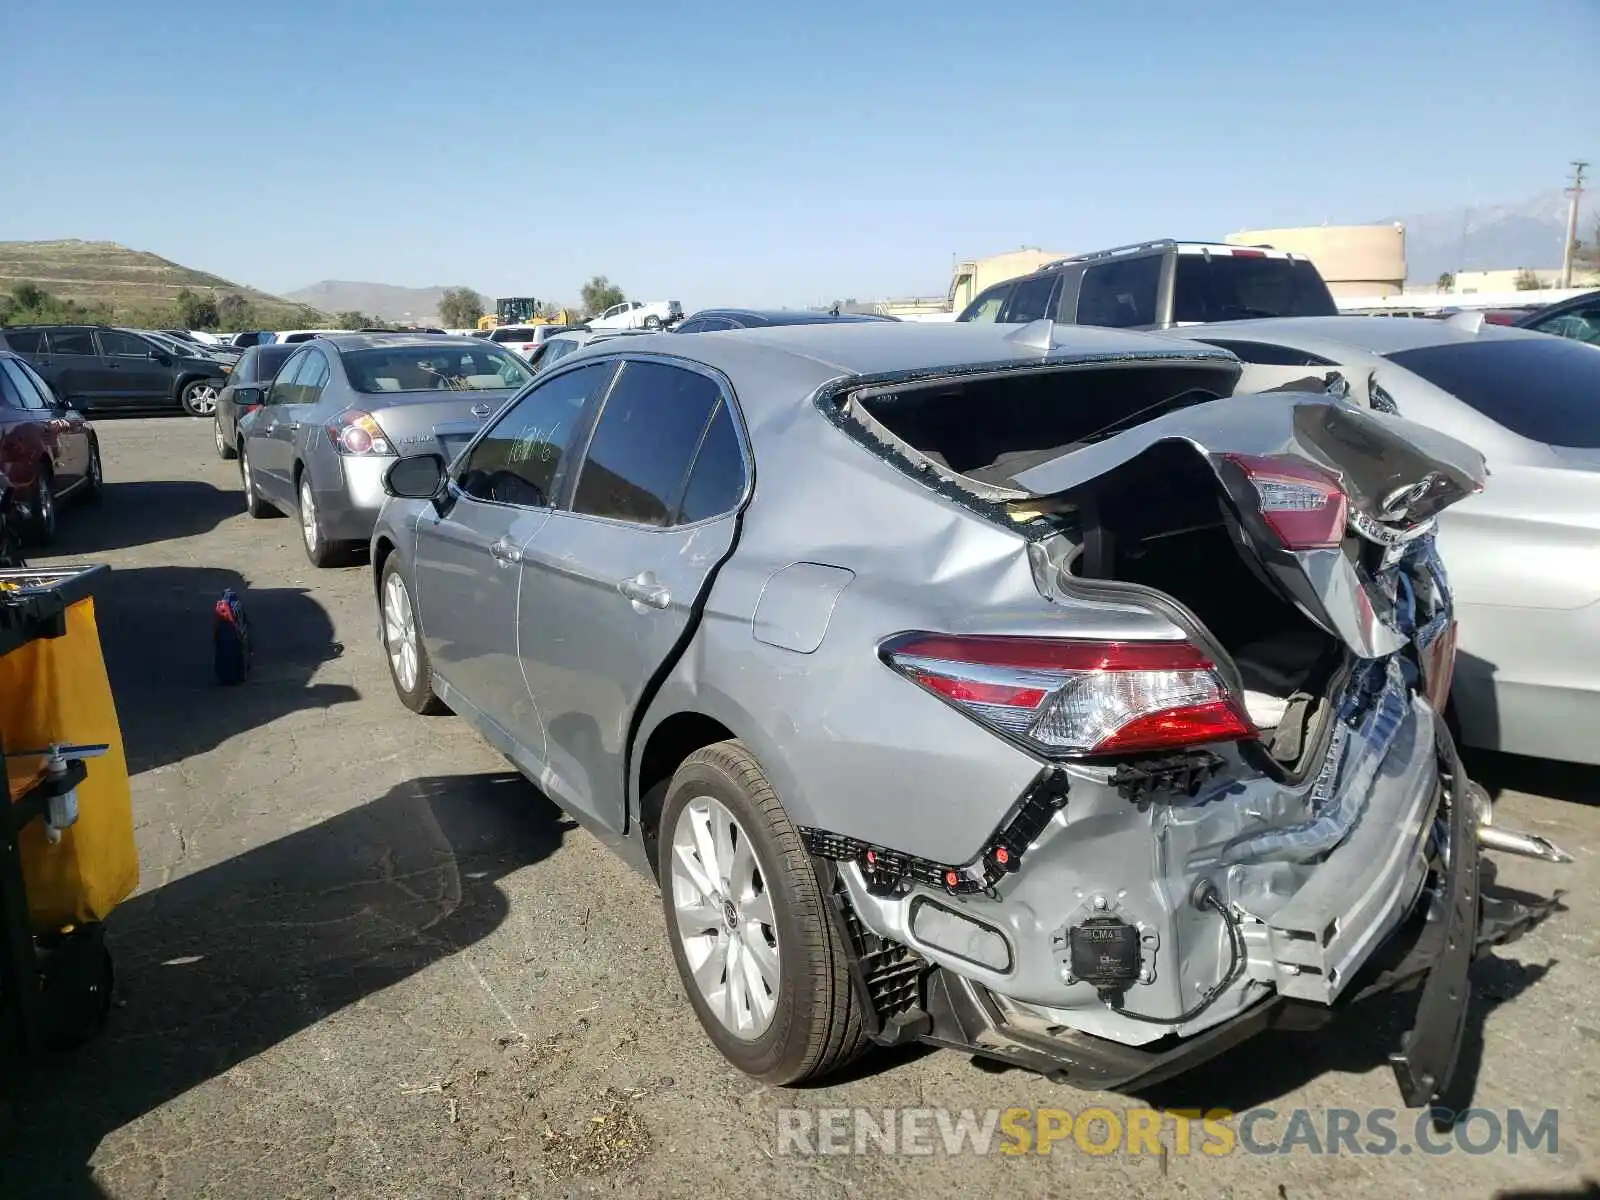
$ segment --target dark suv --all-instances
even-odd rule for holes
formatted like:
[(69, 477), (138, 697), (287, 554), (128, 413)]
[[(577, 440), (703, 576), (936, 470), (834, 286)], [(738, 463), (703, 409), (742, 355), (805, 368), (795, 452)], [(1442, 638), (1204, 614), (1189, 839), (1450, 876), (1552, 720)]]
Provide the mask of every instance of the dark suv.
[(171, 348), (132, 330), (86, 325), (30, 325), (0, 329), (0, 343), (28, 361), (66, 404), (83, 411), (163, 408), (176, 405), (192, 416), (210, 417), (215, 411), (218, 394), (228, 381), (229, 365), (196, 347), (192, 355), (176, 355)]
[(1062, 259), (1032, 273), (997, 284), (977, 295), (956, 320), (1025, 323), (1048, 317), (1056, 322), (1133, 329), (1160, 329), (1181, 325), (1260, 317), (1333, 316), (1339, 313), (1326, 283), (1308, 258), (1269, 248), (1164, 240), (1131, 245)]

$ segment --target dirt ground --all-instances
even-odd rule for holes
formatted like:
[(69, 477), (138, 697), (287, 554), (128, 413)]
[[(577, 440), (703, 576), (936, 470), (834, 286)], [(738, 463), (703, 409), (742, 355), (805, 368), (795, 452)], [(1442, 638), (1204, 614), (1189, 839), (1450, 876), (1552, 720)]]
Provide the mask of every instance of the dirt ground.
[[(1600, 1137), (1589, 1105), (1600, 1100), (1599, 905), (1600, 773), (1494, 757), (1468, 763), (1498, 796), (1500, 822), (1542, 831), (1578, 856), (1570, 867), (1506, 861), (1501, 880), (1534, 891), (1567, 888), (1567, 911), (1478, 968), (1467, 1049), (1480, 1109), (1557, 1110), (1557, 1141), (1519, 1152), (1416, 1154), (1385, 1057), (1410, 1015), (1404, 1002), (1373, 1003), (1321, 1035), (1268, 1035), (1152, 1097), (1166, 1108), (1272, 1108), (1280, 1117), (1258, 1127), (1281, 1139), (1290, 1110), (1396, 1109), (1401, 1145), (1393, 1154), (1282, 1154), (1088, 1153), (1067, 1138), (1048, 1155), (864, 1153), (810, 1157), (780, 1152), (780, 1109), (1111, 1107), (1120, 1117), (1140, 1100), (1078, 1092), (1017, 1071), (994, 1071), (951, 1051), (882, 1052), (827, 1086), (789, 1092), (762, 1087), (726, 1065), (701, 1034), (670, 962), (656, 891), (561, 815), (457, 720), (414, 718), (394, 698), (378, 646), (371, 582), (364, 566), (321, 572), (307, 565), (293, 522), (245, 517), (234, 464), (216, 460), (207, 422), (157, 418), (101, 421), (109, 489), (101, 508), (68, 511), (55, 557), (114, 565), (98, 607), (132, 769), (143, 886), (110, 920), (118, 974), (117, 1005), (105, 1034), (77, 1052), (6, 1080), (0, 1104), (0, 1197), (541, 1197), (590, 1194), (863, 1197), (920, 1195), (1322, 1197), (1581, 1195), (1600, 1171)], [(230, 585), (245, 595), (257, 632), (257, 673), (244, 688), (222, 689), (210, 677), (210, 605)]]

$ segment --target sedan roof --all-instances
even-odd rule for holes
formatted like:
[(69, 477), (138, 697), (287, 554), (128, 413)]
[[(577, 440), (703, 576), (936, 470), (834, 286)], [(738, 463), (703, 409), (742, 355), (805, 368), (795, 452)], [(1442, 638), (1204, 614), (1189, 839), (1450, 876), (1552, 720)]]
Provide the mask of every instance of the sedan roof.
[(463, 339), (456, 335), (436, 334), (386, 333), (355, 333), (326, 335), (315, 340), (332, 346), (341, 352), (378, 348), (392, 348), (396, 346), (433, 346), (449, 349), (462, 349)]

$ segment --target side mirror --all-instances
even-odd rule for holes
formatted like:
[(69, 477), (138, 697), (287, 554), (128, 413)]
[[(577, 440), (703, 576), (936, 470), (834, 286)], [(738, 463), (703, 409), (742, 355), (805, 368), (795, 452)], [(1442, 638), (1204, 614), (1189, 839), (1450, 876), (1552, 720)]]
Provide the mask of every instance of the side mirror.
[(437, 452), (401, 457), (388, 468), (383, 477), (383, 488), (390, 497), (420, 500), (436, 499), (443, 495), (446, 475), (446, 462)]
[(250, 387), (236, 387), (233, 392), (233, 398), (236, 406), (244, 408), (253, 408), (265, 404), (265, 390), (259, 387)]

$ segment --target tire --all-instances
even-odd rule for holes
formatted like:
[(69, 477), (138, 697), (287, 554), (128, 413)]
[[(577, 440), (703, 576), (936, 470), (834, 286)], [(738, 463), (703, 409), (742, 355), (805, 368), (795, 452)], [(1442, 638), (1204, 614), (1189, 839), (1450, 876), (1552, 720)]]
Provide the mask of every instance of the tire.
[(301, 529), (302, 543), (309, 561), (314, 567), (325, 568), (344, 564), (349, 559), (349, 549), (342, 543), (330, 541), (323, 531), (308, 470), (302, 469), (296, 479), (297, 510), (296, 515)]
[(660, 318), (652, 314), (648, 316), (644, 320), (644, 325), (645, 329), (658, 330), (662, 327), (662, 322)]
[(58, 512), (54, 490), (53, 470), (48, 462), (41, 462), (36, 477), (31, 518), (29, 524), (29, 540), (37, 547), (48, 546), (54, 541), (58, 530)]
[[(420, 715), (440, 715), (450, 711), (433, 691), (431, 667), (416, 618), (409, 590), (397, 556), (392, 554), (384, 563), (379, 582), (380, 627), (383, 637), (385, 657), (397, 696), (409, 710)], [(408, 661), (406, 650), (408, 636), (410, 653)]]
[(247, 452), (241, 444), (239, 455), (241, 483), (244, 494), (245, 510), (251, 518), (261, 519), (275, 515), (275, 508), (257, 494), (254, 484), (253, 472), (250, 466)]
[(184, 412), (191, 417), (212, 417), (216, 410), (218, 394), (220, 390), (214, 383), (204, 379), (196, 379), (184, 384), (180, 391), (179, 400)]
[(237, 450), (229, 444), (225, 436), (221, 421), (220, 412), (213, 415), (215, 447), (219, 458), (225, 461), (235, 459), (237, 455)]
[(83, 486), (80, 490), (81, 498), (88, 503), (97, 503), (102, 499), (104, 490), (103, 463), (100, 446), (96, 437), (89, 440), (89, 463)]
[[(784, 1086), (828, 1074), (860, 1056), (870, 1043), (851, 981), (847, 948), (842, 944), (812, 863), (759, 763), (738, 740), (703, 747), (685, 760), (671, 779), (662, 811), (659, 874), (668, 937), (685, 991), (708, 1037), (734, 1066), (767, 1083)], [(696, 838), (695, 829), (727, 832), (718, 810), (736, 825), (731, 839), (710, 833), (710, 850), (718, 861), (710, 894), (694, 881), (703, 872), (707, 838)], [(748, 974), (729, 1002), (729, 977), (752, 969), (757, 977), (753, 987)], [(753, 866), (737, 851), (741, 842), (747, 842)], [(698, 980), (690, 955), (702, 966)], [(693, 932), (701, 920), (709, 922), (701, 933)]]

